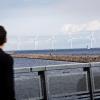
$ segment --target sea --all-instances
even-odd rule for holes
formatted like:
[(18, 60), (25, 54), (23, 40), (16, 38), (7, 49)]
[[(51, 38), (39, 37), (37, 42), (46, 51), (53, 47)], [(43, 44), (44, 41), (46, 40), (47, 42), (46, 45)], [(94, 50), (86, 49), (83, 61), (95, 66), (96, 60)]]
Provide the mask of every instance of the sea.
[[(89, 48), (91, 49), (84, 48), (81, 48), (77, 49), (56, 49), (42, 50), (19, 50), (13, 51), (14, 53), (19, 54), (45, 54), (60, 55), (100, 55), (100, 48)], [(40, 66), (55, 65), (61, 64), (76, 63), (74, 62), (60, 61), (47, 60), (39, 59), (35, 59), (21, 58), (14, 58), (14, 66), (15, 68), (22, 67), (29, 67)]]

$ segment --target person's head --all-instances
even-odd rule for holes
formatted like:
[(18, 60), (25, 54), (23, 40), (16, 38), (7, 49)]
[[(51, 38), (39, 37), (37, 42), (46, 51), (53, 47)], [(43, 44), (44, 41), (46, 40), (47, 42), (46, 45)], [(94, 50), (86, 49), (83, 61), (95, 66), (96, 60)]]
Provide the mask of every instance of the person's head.
[(7, 33), (4, 27), (0, 25), (0, 46), (2, 46), (6, 41), (6, 35)]

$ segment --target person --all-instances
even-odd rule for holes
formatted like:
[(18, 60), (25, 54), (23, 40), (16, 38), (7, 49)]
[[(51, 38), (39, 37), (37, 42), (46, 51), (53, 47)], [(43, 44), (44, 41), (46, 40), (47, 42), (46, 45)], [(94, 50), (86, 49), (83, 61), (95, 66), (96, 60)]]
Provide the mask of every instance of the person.
[(8, 54), (3, 51), (3, 47), (7, 40), (6, 38), (7, 34), (7, 33), (4, 27), (0, 25), (0, 100), (15, 100), (15, 94), (14, 87), (14, 83), (13, 68), (13, 58)]

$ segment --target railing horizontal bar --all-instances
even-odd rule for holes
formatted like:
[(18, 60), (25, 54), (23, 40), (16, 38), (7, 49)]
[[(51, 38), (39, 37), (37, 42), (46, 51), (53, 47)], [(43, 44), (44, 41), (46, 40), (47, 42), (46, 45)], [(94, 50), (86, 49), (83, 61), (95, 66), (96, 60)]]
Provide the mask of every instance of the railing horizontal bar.
[(67, 96), (65, 97), (70, 96), (77, 95), (75, 96), (82, 95), (89, 95), (89, 92), (87, 91), (83, 91), (85, 92), (78, 92), (72, 93), (68, 93), (60, 94), (52, 95), (50, 96), (55, 98), (56, 97), (60, 97)]
[(65, 72), (67, 73), (58, 74), (54, 74), (48, 75), (48, 79), (50, 77), (58, 77), (67, 76), (78, 75), (82, 74), (80, 75), (87, 75), (87, 73), (85, 72), (81, 72), (73, 73), (75, 72), (71, 73), (69, 73)]
[(26, 67), (14, 68), (14, 72), (17, 73), (19, 73), (24, 72), (22, 73), (27, 72), (34, 72), (45, 71), (45, 66), (38, 66), (34, 67)]
[(90, 65), (91, 63), (91, 67), (100, 67), (100, 62), (91, 62)]
[(33, 97), (35, 98), (30, 98), (24, 100), (40, 100), (44, 98), (42, 97)]
[(72, 64), (67, 64), (55, 65), (50, 65), (46, 66), (46, 69), (47, 71), (52, 70), (58, 70), (69, 69), (73, 68), (71, 69), (76, 68), (74, 69), (79, 68), (90, 67), (90, 64), (88, 63), (76, 63)]
[(70, 69), (73, 68), (71, 69), (76, 68), (74, 69), (79, 68), (90, 67), (89, 63), (77, 63), (75, 64), (66, 64), (54, 65), (42, 66), (30, 67), (26, 67), (14, 68), (14, 72), (16, 73), (25, 72), (36, 72), (43, 71), (56, 70)]

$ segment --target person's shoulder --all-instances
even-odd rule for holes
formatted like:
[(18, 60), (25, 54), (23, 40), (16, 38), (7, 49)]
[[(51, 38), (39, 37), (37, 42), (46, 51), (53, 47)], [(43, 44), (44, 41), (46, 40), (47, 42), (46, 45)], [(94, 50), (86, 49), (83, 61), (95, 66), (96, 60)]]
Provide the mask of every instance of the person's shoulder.
[(12, 61), (13, 59), (13, 57), (9, 54), (4, 52), (5, 58)]
[(10, 67), (7, 67), (11, 69), (14, 63), (14, 61), (11, 55), (4, 52), (4, 55), (3, 62), (5, 62), (5, 66), (9, 66)]
[(9, 54), (6, 53), (6, 54), (9, 59), (13, 59), (13, 57)]
[(14, 61), (13, 60), (12, 56), (4, 51), (2, 49), (0, 52), (0, 64), (8, 65), (12, 65)]

